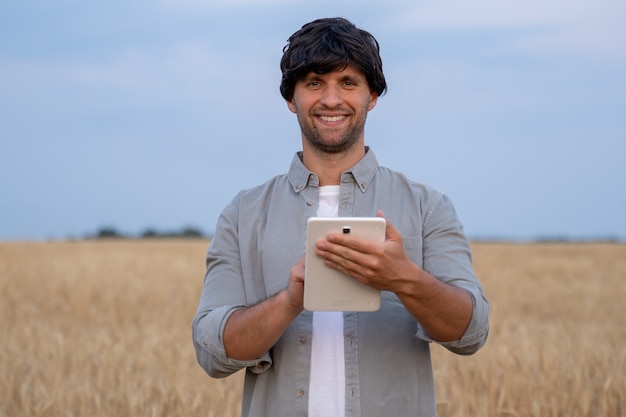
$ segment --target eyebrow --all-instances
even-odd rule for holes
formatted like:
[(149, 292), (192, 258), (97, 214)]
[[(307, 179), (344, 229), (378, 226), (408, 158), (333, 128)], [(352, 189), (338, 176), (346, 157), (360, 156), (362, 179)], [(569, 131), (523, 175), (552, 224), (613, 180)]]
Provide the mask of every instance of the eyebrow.
[[(343, 74), (339, 81), (342, 82), (349, 81), (359, 83), (366, 81), (365, 77), (358, 74)], [(324, 74), (320, 74), (313, 72), (311, 72), (305, 76), (301, 80), (301, 82), (321, 81)]]

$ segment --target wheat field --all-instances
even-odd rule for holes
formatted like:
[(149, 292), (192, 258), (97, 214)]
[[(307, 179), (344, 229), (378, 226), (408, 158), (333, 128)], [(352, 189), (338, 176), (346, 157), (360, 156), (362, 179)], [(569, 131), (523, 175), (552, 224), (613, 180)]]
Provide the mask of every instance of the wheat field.
[[(239, 416), (242, 372), (222, 380), (209, 379), (197, 365), (191, 342), (190, 327), (201, 289), (207, 240), (105, 240), (101, 241), (0, 243), (0, 416), (93, 416)], [(474, 265), (492, 304), (491, 331), (487, 345), (475, 356), (458, 357), (434, 345), (433, 354), (439, 414), (443, 417), (476, 416), (480, 417), (545, 416), (579, 417), (596, 416), (619, 417), (626, 414), (626, 244), (513, 244), (473, 243)]]

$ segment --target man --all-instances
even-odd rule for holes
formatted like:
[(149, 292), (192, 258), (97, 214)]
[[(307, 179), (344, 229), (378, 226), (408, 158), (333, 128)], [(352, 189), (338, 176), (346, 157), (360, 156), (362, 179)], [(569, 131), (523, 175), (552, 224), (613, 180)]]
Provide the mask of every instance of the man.
[[(224, 377), (246, 368), (242, 407), (242, 417), (345, 416), (436, 416), (436, 407), (429, 343), (437, 343), (458, 354), (473, 354), (487, 341), (489, 305), (472, 269), (470, 248), (452, 205), (445, 195), (379, 165), (372, 150), (364, 145), (365, 119), (387, 88), (376, 38), (343, 19), (321, 19), (305, 25), (290, 37), (280, 64), (283, 76), (280, 91), (301, 126), (302, 150), (295, 155), (288, 173), (274, 178), (259, 187), (240, 192), (222, 212), (207, 254), (207, 271), (197, 314), (192, 324), (194, 345), (200, 365), (213, 377)], [(307, 218), (314, 216), (385, 216), (387, 219), (385, 243), (373, 243), (346, 235), (332, 234), (317, 243), (317, 253), (327, 264), (382, 292), (381, 308), (375, 312), (311, 312), (303, 309), (304, 253)]]

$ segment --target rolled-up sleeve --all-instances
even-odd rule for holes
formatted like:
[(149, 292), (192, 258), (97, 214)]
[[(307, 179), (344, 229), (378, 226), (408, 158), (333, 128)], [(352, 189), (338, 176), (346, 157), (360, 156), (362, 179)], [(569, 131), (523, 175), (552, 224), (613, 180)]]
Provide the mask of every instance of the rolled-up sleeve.
[(463, 289), (468, 293), (472, 300), (473, 306), (472, 317), (466, 330), (460, 339), (444, 343), (438, 342), (429, 337), (420, 327), (418, 331), (418, 337), (426, 341), (438, 343), (454, 353), (465, 355), (473, 354), (485, 344), (489, 330), (489, 304), (481, 284), (475, 275), (472, 265), (472, 258), (470, 246), (452, 203), (445, 195), (441, 194), (433, 202), (426, 214), (424, 223), (423, 248), (424, 270), (431, 274), (440, 280)]
[(241, 306), (224, 306), (219, 308), (214, 309), (204, 316), (197, 316), (192, 324), (193, 341), (198, 362), (205, 371), (211, 376), (216, 378), (220, 378), (228, 376), (241, 369), (248, 368), (255, 373), (260, 373), (267, 369), (271, 364), (270, 354), (266, 352), (261, 358), (255, 360), (245, 361), (236, 360), (228, 358), (224, 347), (223, 338), (224, 329), (226, 322), (232, 313), (236, 311)]
[(246, 298), (241, 266), (239, 248), (237, 242), (237, 213), (236, 206), (231, 204), (221, 214), (217, 229), (207, 251), (205, 279), (197, 312), (192, 324), (192, 336), (197, 358), (200, 365), (210, 376), (219, 378), (228, 376), (243, 368), (249, 368), (252, 372), (260, 373), (267, 369), (272, 363), (269, 351), (256, 360), (241, 361), (228, 358), (224, 344), (224, 329), (229, 318), (236, 310), (248, 305)]

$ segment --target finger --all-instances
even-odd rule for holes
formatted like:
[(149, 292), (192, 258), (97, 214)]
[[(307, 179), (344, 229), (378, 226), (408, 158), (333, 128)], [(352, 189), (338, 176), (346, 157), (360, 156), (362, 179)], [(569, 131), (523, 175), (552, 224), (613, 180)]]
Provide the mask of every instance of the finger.
[(400, 233), (384, 215), (384, 213), (382, 210), (378, 210), (376, 215), (379, 217), (385, 218), (386, 222), (386, 240), (388, 240), (401, 241), (402, 237), (401, 233)]
[[(344, 255), (348, 253), (348, 250), (364, 254), (371, 253), (379, 243), (362, 238), (356, 237), (351, 234), (346, 234), (332, 233), (327, 236), (327, 240), (317, 247), (324, 250), (331, 251), (340, 255)], [(324, 245), (324, 248), (320, 247)]]
[(361, 266), (357, 263), (354, 262), (349, 259), (334, 254), (330, 254), (324, 258), (325, 265), (326, 265), (341, 272), (354, 277), (358, 277)]

